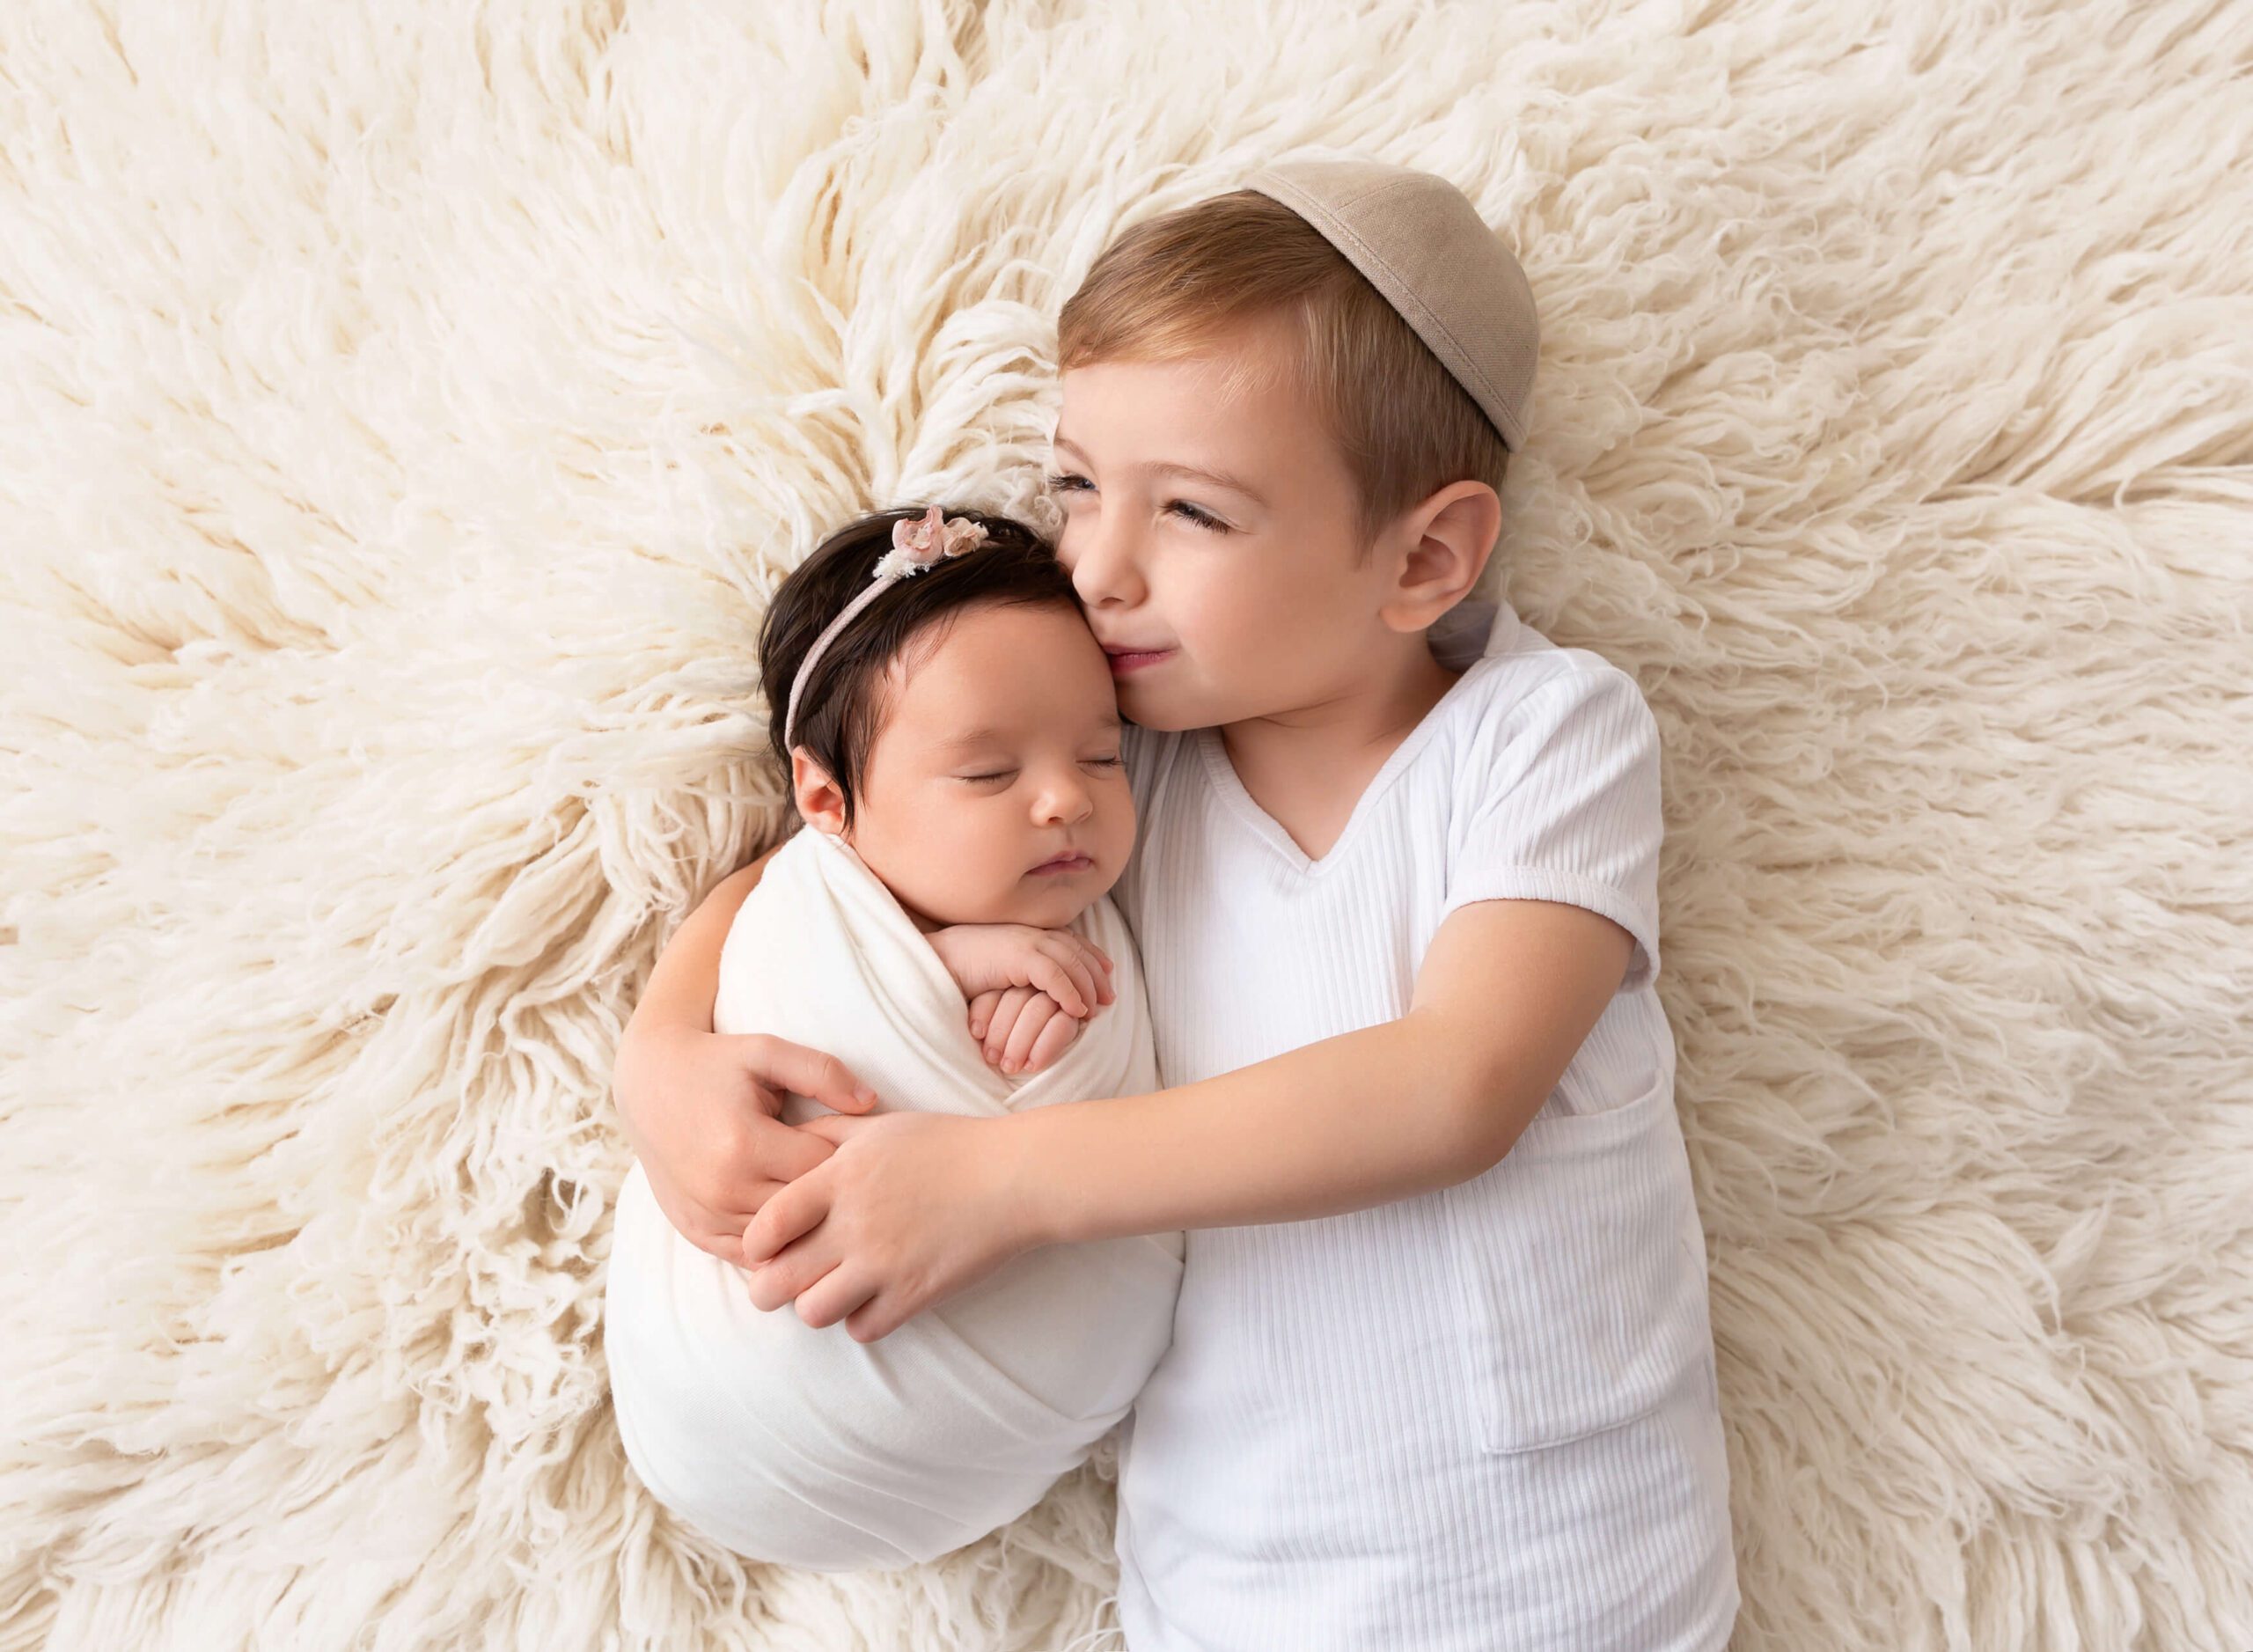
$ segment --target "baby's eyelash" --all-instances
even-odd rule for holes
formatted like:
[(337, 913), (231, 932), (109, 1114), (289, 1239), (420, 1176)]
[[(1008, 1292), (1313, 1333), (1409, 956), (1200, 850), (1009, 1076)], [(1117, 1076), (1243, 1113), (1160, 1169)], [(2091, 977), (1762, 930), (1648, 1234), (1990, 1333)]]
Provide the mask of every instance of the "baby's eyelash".
[[(1013, 769), (986, 774), (957, 777), (969, 783), (989, 782), (1010, 778), (1017, 772)], [(1123, 767), (1123, 756), (1086, 760), (1082, 760), (1100, 766), (1116, 767)]]

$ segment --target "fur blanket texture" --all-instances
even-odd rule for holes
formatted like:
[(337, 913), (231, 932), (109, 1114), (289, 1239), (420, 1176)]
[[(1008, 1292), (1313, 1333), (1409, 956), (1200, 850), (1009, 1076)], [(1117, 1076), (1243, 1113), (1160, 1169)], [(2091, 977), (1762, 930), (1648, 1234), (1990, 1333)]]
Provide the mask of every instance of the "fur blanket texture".
[(0, 1652), (740, 1647), (770, 1652), (1056, 1652), (1107, 1645), (1116, 1456), (1103, 1450), (987, 1539), (898, 1575), (827, 1575), (743, 1562), (673, 1520), (630, 1475), (606, 1398), (599, 1311), (627, 1148), (609, 1090), (616, 1042), (664, 939), (783, 824), (751, 649), (768, 593), (831, 525), (862, 509), (943, 499), (1041, 518), (1057, 309), (1111, 235), (1287, 156), (1361, 153), (1447, 174), (1518, 252), (1541, 308), (1542, 364), (1492, 575), (1530, 625), (1634, 672), (1664, 738), (1663, 996), (1679, 1045), (1678, 1098), (1706, 1231), (1749, 1652), (2247, 1652), (2253, 1603), (2253, 6), (2224, 0), (13, 0), (0, 8)]

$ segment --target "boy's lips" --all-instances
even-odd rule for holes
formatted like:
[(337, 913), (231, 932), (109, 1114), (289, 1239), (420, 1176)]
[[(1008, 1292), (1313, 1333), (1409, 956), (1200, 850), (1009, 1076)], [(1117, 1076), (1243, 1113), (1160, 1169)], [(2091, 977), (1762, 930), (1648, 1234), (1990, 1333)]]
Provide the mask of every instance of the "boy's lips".
[(1104, 648), (1115, 677), (1149, 667), (1171, 657), (1176, 651), (1172, 647), (1158, 648), (1133, 648), (1105, 643)]
[(1073, 852), (1054, 857), (1032, 868), (1031, 874), (1060, 873), (1083, 870), (1092, 865), (1091, 858), (1083, 853)]

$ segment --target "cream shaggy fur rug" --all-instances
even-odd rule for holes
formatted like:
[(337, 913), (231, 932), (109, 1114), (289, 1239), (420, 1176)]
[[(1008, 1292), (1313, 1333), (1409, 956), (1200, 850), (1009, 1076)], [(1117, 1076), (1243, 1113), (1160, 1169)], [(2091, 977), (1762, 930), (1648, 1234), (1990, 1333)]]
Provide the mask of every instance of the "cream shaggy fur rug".
[(0, 22), (0, 1213), (11, 1284), (0, 1310), (0, 1647), (1024, 1648), (1105, 1644), (1114, 1465), (1109, 1449), (1011, 1529), (919, 1571), (841, 1580), (739, 1564), (669, 1520), (627, 1475), (606, 1403), (598, 1310), (625, 1148), (607, 1092), (614, 1043), (661, 943), (705, 890), (771, 839), (750, 642), (772, 584), (843, 513), (936, 496), (1028, 511), (1053, 401), (1052, 316), (1110, 233), (1288, 153), (1356, 151), (1447, 173), (1511, 236), (1543, 308), (1544, 368), (1497, 569), (1528, 620), (1636, 672), (1666, 738), (1665, 999), (1682, 1047), (1679, 1096), (1707, 1227), (1743, 1587), (1739, 1648), (2213, 1649), (2253, 1646), (2253, 8), (2205, 0), (1994, 5), (1709, 0), (1306, 6), (525, 0), (524, 4), (22, 4)]

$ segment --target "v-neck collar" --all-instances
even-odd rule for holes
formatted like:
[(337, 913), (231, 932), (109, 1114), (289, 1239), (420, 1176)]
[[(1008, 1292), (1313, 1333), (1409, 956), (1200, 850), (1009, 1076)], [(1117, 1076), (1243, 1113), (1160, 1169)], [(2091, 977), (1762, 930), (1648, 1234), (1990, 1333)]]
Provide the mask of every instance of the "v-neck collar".
[(1253, 832), (1303, 877), (1317, 878), (1339, 861), (1383, 796), (1435, 734), (1443, 709), (1494, 657), (1488, 654), (1472, 660), (1388, 756), (1364, 789), (1335, 839), (1321, 857), (1310, 857), (1276, 819), (1253, 798), (1236, 771), (1218, 727), (1206, 727), (1194, 731), (1200, 754), (1216, 791)]

